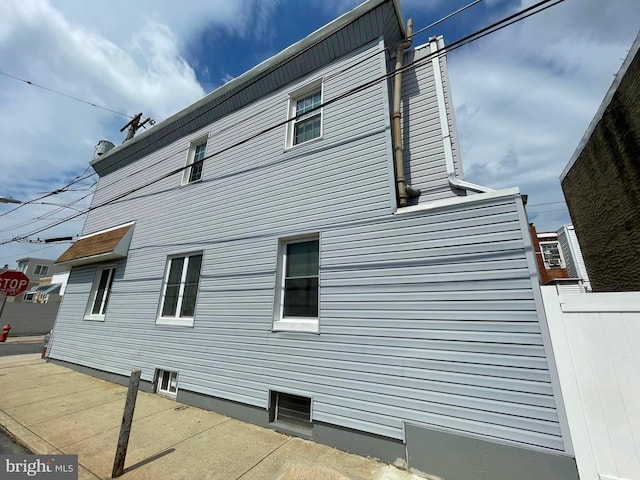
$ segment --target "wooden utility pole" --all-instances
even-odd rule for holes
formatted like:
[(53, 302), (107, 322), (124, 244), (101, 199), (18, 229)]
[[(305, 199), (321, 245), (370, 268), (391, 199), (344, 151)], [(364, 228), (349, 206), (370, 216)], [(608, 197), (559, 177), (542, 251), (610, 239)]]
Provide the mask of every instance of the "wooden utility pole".
[(140, 122), (141, 116), (142, 118), (142, 113), (139, 113), (132, 118), (125, 126), (120, 129), (121, 132), (128, 128), (129, 129), (123, 143), (133, 138), (137, 130), (143, 127), (148, 121), (152, 126), (156, 123), (149, 117), (141, 123)]
[(119, 437), (114, 462), (112, 473), (112, 478), (115, 478), (123, 474), (126, 455), (132, 423), (139, 383), (141, 374), (141, 370), (133, 370), (131, 376), (125, 404)]

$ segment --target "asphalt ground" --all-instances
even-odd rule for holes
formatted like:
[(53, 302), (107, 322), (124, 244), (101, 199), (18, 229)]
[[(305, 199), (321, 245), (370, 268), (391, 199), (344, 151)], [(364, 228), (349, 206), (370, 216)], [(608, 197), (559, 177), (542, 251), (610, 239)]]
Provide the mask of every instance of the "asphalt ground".
[(33, 342), (0, 342), (0, 357), (36, 353), (40, 353), (44, 346), (44, 342), (41, 340)]

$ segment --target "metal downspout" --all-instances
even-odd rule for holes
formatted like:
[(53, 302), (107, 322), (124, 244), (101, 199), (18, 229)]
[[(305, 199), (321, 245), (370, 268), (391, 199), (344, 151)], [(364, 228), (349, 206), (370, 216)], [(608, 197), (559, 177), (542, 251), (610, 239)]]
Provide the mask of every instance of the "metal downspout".
[[(430, 51), (433, 56), (432, 63), (441, 127), (445, 158), (446, 168), (449, 184), (455, 188), (481, 193), (491, 192), (496, 190), (471, 183), (457, 177), (455, 169), (451, 133), (449, 126), (449, 121), (447, 113), (440, 59), (440, 55), (445, 53), (444, 41), (442, 37), (434, 38), (432, 37), (429, 43)], [(435, 56), (433, 52), (438, 52)]]
[(393, 115), (392, 113), (393, 125), (393, 131), (394, 155), (396, 171), (396, 178), (399, 208), (407, 206), (407, 199), (410, 194), (412, 197), (420, 195), (418, 191), (407, 185), (404, 171), (403, 156), (403, 148), (401, 128), (401, 105), (402, 75), (401, 71), (403, 64), (403, 57), (404, 51), (412, 45), (413, 25), (413, 20), (408, 18), (407, 27), (407, 36), (406, 40), (397, 46), (394, 82)]

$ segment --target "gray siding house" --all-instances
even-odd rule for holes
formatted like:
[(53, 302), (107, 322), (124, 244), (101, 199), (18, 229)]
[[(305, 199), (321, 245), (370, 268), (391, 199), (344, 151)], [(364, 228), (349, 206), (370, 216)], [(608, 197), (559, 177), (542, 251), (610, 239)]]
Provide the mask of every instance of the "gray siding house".
[[(91, 162), (100, 179), (82, 237), (57, 260), (72, 269), (48, 353), (52, 361), (123, 383), (133, 368), (141, 368), (145, 388), (190, 404), (391, 462), (401, 459), (417, 470), (445, 478), (478, 478), (477, 471), (489, 472), (492, 478), (578, 478), (547, 333), (527, 219), (519, 190), (492, 191), (463, 181), (445, 58), (441, 38), (404, 51), (406, 32), (397, 0), (371, 0), (206, 96), (197, 103)], [(393, 133), (396, 51), (403, 55), (400, 136)], [(400, 175), (410, 184), (406, 206), (398, 193)]]

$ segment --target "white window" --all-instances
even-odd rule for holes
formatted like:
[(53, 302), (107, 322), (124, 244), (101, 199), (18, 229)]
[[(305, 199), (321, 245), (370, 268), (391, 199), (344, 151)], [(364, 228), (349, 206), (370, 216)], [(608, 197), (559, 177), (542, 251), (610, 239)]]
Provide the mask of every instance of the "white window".
[(319, 237), (315, 236), (281, 241), (279, 251), (278, 285), (275, 309), (274, 330), (284, 330), (318, 332), (319, 276)]
[(30, 291), (23, 294), (23, 302), (33, 302), (35, 292)]
[(321, 137), (322, 133), (322, 87), (321, 83), (315, 83), (291, 96), (289, 104), (290, 106), (289, 117), (291, 120), (288, 125), (288, 147), (296, 145)]
[(549, 242), (540, 242), (540, 245), (544, 263), (546, 269), (564, 268), (565, 266), (562, 255), (561, 248), (559, 242), (555, 241)]
[(200, 141), (192, 143), (188, 153), (187, 162), (188, 167), (184, 171), (182, 184), (186, 184), (195, 182), (201, 180), (203, 172), (204, 159), (206, 154), (206, 148), (207, 144), (206, 140), (200, 140)]
[(99, 267), (95, 275), (87, 308), (85, 315), (85, 319), (94, 320), (104, 320), (107, 307), (110, 296), (116, 270), (116, 266)]
[(158, 370), (156, 392), (167, 395), (173, 397), (175, 397), (177, 393), (177, 372), (173, 371), (163, 370)]
[(39, 275), (43, 276), (47, 275), (49, 268), (48, 266), (44, 265), (35, 265), (34, 272), (35, 275)]
[(202, 259), (202, 253), (195, 253), (189, 255), (175, 256), (168, 259), (162, 290), (158, 320), (158, 324), (193, 326)]

